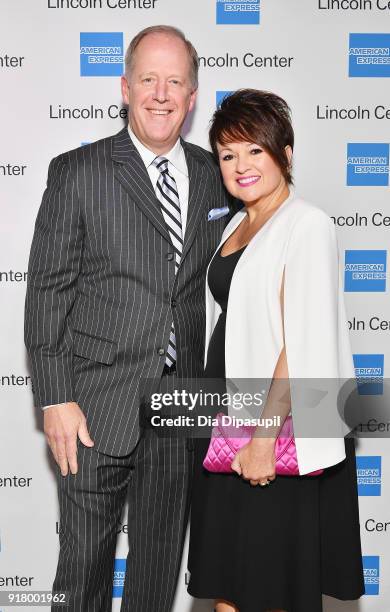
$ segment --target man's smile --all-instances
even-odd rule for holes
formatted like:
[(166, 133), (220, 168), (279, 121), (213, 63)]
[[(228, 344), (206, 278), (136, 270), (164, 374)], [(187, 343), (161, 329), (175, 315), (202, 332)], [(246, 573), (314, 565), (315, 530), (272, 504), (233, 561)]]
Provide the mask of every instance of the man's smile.
[(149, 108), (151, 109), (145, 109), (153, 115), (166, 116), (172, 113), (173, 111), (173, 109), (163, 109), (165, 110), (159, 109), (155, 109)]

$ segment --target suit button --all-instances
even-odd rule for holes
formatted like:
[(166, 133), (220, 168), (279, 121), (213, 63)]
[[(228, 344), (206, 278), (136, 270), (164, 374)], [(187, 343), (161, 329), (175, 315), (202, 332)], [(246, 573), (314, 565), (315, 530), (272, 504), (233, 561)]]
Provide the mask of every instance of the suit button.
[(162, 356), (165, 355), (165, 351), (163, 347), (162, 349), (161, 346), (157, 351), (158, 355)]
[(172, 299), (171, 302), (171, 307), (174, 308), (175, 308), (177, 304), (176, 300)]
[(166, 256), (165, 256), (168, 261), (172, 261), (174, 258), (174, 254), (172, 253), (167, 253)]

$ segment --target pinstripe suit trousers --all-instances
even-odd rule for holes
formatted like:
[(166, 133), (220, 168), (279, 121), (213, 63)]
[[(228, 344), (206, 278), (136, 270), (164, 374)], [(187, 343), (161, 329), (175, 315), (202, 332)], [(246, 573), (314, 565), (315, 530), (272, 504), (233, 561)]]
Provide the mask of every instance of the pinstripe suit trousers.
[[(53, 612), (111, 612), (112, 606), (113, 570), (118, 526), (126, 499), (128, 499), (128, 527), (129, 549), (126, 566), (126, 574), (122, 600), (121, 612), (169, 612), (172, 606), (180, 565), (189, 510), (189, 503), (193, 464), (193, 454), (185, 437), (159, 437), (153, 429), (145, 429), (134, 451), (129, 455), (118, 457), (110, 456), (86, 447), (78, 440), (78, 474), (63, 477), (58, 469), (57, 474), (60, 511), (60, 551), (53, 591), (69, 592), (70, 602), (68, 607), (52, 607)], [(168, 391), (174, 380), (174, 376), (162, 377), (162, 391)]]

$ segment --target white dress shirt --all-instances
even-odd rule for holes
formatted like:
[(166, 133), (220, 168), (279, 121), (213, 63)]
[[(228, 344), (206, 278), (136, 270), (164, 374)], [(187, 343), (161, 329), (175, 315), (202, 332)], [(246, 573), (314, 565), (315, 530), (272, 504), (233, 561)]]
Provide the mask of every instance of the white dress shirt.
[[(171, 149), (161, 157), (168, 159), (168, 170), (171, 176), (175, 179), (178, 191), (181, 211), (182, 231), (182, 235), (184, 238), (186, 226), (188, 210), (189, 182), (188, 169), (183, 148), (179, 138)], [(145, 146), (136, 136), (128, 125), (128, 133), (134, 145), (139, 153), (146, 168), (153, 186), (154, 191), (156, 191), (157, 181), (160, 174), (159, 170), (151, 164), (157, 155)], [(44, 406), (41, 410), (44, 410), (50, 406)]]
[[(169, 152), (160, 156), (168, 159), (168, 170), (170, 175), (175, 179), (178, 191), (180, 203), (182, 226), (182, 235), (184, 238), (186, 226), (188, 210), (189, 182), (187, 165), (183, 148), (179, 138)], [(160, 172), (152, 163), (157, 156), (156, 153), (147, 148), (136, 136), (128, 125), (129, 135), (134, 145), (139, 153), (146, 168), (155, 192)]]

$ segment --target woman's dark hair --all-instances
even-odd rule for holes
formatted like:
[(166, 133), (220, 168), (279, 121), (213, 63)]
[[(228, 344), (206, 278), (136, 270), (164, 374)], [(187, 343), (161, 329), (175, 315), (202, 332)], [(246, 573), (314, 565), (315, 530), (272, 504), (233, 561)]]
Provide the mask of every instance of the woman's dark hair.
[(293, 150), (294, 142), (294, 134), (291, 122), (291, 112), (285, 100), (273, 93), (252, 89), (240, 89), (225, 97), (213, 116), (209, 133), (209, 140), (214, 155), (218, 160), (217, 142), (223, 146), (231, 142), (249, 141), (260, 145), (273, 159), (280, 169), (287, 183), (292, 183), (291, 167), (285, 149), (288, 144)]

